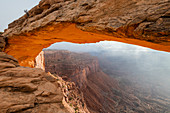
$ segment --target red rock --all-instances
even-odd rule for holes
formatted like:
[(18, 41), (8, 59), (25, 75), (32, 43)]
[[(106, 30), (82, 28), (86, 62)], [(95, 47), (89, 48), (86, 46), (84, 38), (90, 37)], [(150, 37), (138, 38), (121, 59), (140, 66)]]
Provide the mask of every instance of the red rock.
[[(144, 92), (139, 92), (137, 91), (144, 90), (140, 87), (136, 87), (133, 85), (129, 85), (128, 86), (126, 78), (124, 81), (120, 81), (109, 76), (102, 71), (98, 63), (98, 61), (97, 57), (90, 56), (89, 54), (85, 53), (76, 53), (67, 51), (57, 50), (51, 50), (53, 51), (47, 50), (49, 51), (45, 51), (45, 67), (46, 71), (50, 71), (51, 73), (56, 74), (62, 77), (64, 76), (65, 80), (68, 81), (73, 81), (79, 88), (80, 92), (82, 92), (88, 108), (89, 109), (91, 113), (100, 113), (98, 112), (106, 113), (111, 112), (109, 113), (130, 112), (140, 113), (157, 112), (164, 111), (166, 108), (166, 111), (170, 111), (169, 107), (167, 105), (167, 101), (163, 101), (153, 97), (154, 98), (147, 98), (145, 97), (146, 93)], [(67, 91), (69, 91), (67, 86), (64, 90), (64, 91), (67, 96)], [(70, 96), (75, 98), (74, 94)], [(127, 85), (123, 86), (122, 85), (123, 83)]]

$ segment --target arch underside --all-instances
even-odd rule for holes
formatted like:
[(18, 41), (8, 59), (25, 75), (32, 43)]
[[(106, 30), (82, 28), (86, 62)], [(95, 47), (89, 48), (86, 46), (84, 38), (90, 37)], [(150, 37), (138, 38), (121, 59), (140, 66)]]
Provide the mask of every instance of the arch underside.
[(14, 35), (10, 37), (8, 37), (8, 44), (6, 47), (5, 52), (10, 55), (14, 56), (19, 62), (21, 66), (34, 67), (34, 60), (37, 55), (41, 52), (43, 48), (47, 48), (48, 47), (52, 44), (58, 42), (67, 41), (65, 42), (80, 43), (78, 44), (87, 43), (95, 43), (101, 41), (107, 40), (108, 41), (117, 41), (131, 44), (138, 45), (154, 49), (163, 51), (170, 52), (170, 44), (168, 43), (163, 43), (159, 44), (141, 40), (137, 39), (127, 38), (119, 38), (112, 36), (108, 35), (104, 35), (101, 33), (95, 33), (83, 31), (77, 28), (75, 24), (71, 23), (64, 23), (56, 24), (52, 23), (44, 27), (25, 33), (23, 33), (19, 35)]

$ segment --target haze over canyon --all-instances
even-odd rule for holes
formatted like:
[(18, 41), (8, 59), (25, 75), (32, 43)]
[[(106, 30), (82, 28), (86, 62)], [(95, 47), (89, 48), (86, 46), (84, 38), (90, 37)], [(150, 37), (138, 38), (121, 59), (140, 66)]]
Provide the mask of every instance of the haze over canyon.
[[(165, 52), (161, 52), (142, 47), (119, 43), (120, 42), (113, 42), (106, 41), (95, 44), (86, 44), (82, 45), (63, 42), (54, 44), (47, 49), (44, 49), (45, 62), (45, 66), (46, 72), (50, 72), (54, 74), (62, 77), (67, 81), (71, 81), (75, 82), (82, 92), (88, 97), (84, 97), (88, 107), (91, 112), (100, 112), (104, 113), (111, 112), (128, 112), (126, 113), (135, 112), (139, 112), (144, 113), (150, 112), (154, 113), (165, 112), (169, 113), (170, 100), (169, 102), (170, 87), (169, 89), (170, 81), (170, 65), (169, 67), (170, 59), (170, 54)], [(73, 51), (71, 52), (65, 50), (67, 50)], [(164, 59), (164, 61), (161, 60)]]

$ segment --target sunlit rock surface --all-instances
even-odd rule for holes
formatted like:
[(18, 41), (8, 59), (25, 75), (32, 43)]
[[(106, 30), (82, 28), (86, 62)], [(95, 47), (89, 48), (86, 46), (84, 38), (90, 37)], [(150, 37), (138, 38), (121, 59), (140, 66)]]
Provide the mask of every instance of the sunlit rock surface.
[(90, 43), (97, 42), (103, 40), (112, 40), (139, 45), (159, 50), (170, 51), (170, 17), (169, 19), (170, 9), (169, 0), (146, 0), (148, 1), (140, 0), (137, 1), (133, 0), (88, 0), (84, 1), (80, 0), (41, 0), (40, 3), (29, 11), (29, 16), (25, 15), (17, 20), (10, 24), (8, 28), (3, 35), (8, 37), (8, 45), (5, 50), (8, 54), (12, 55), (19, 60), (20, 64), (24, 66), (28, 66), (33, 67), (34, 59), (44, 47), (47, 47), (53, 43), (58, 42), (65, 41), (77, 43)]
[(37, 57), (35, 59), (35, 68), (42, 68), (40, 69), (45, 70), (45, 66), (44, 61), (45, 61), (44, 56), (44, 52), (42, 50)]

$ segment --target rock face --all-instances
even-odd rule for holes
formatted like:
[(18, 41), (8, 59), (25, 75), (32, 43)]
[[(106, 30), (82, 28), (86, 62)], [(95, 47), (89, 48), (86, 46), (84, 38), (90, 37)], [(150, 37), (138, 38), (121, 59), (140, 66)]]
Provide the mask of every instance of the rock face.
[[(6, 29), (2, 36), (7, 36), (9, 44), (5, 51), (19, 60), (20, 64), (24, 66), (34, 67), (32, 66), (34, 59), (43, 48), (47, 47), (51, 44), (56, 42), (67, 41), (77, 43), (89, 43), (96, 42), (104, 40), (112, 40), (139, 45), (151, 48), (170, 52), (170, 8), (170, 4), (169, 0), (117, 0), (41, 0), (40, 3), (29, 11), (29, 16), (25, 15), (10, 24), (7, 30)], [(34, 50), (34, 52), (31, 51)]]
[(42, 50), (37, 57), (35, 59), (35, 68), (42, 68), (40, 69), (45, 70), (44, 59), (44, 52)]
[(4, 35), (9, 35), (18, 34), (45, 26), (51, 22), (71, 22), (75, 23), (82, 29), (88, 31), (100, 31), (104, 32), (105, 31), (110, 33), (118, 37), (127, 37), (140, 39), (155, 42), (169, 42), (168, 34), (170, 33), (169, 28), (170, 4), (169, 0), (146, 0), (148, 1), (140, 0), (137, 1), (133, 0), (75, 0), (70, 0), (66, 1), (62, 0), (41, 0), (39, 4), (29, 11), (29, 17), (25, 15), (19, 19), (10, 24)]
[(55, 51), (45, 51), (45, 68), (46, 72), (50, 72), (56, 75), (57, 75), (61, 76), (64, 80), (73, 82), (79, 87), (81, 92), (83, 92), (85, 100), (87, 104), (87, 106), (91, 113), (96, 113), (100, 112), (104, 113), (111, 112), (115, 112), (114, 105), (115, 104), (114, 100), (109, 97), (109, 94), (111, 94), (111, 89), (113, 88), (118, 90), (118, 85), (117, 81), (111, 78), (110, 78), (101, 71), (99, 67), (98, 62), (96, 58), (91, 56), (88, 54), (80, 54), (74, 53), (67, 51), (57, 51), (53, 50)]
[(99, 71), (99, 67), (97, 59), (94, 58), (88, 54), (77, 54), (72, 52), (66, 51), (57, 51), (53, 50), (55, 51), (44, 51), (45, 53), (45, 68), (46, 72), (52, 72), (50, 73), (56, 74), (60, 76), (67, 77), (65, 78), (66, 80), (69, 79), (71, 81), (75, 82), (81, 89), (85, 84), (86, 86), (87, 79), (87, 75), (90, 73), (95, 73)]
[[(73, 83), (63, 81), (60, 77), (54, 77), (53, 75), (45, 73), (43, 70), (35, 68), (28, 68), (20, 67), (17, 60), (11, 56), (10, 56), (3, 52), (0, 52), (0, 102), (1, 100), (0, 109), (0, 113), (54, 113), (74, 113), (79, 111), (82, 113), (88, 113), (88, 111), (86, 107), (86, 105), (83, 100), (83, 96), (79, 93), (77, 89)], [(74, 106), (69, 105), (68, 97), (67, 93), (75, 92), (75, 95), (73, 99), (75, 101), (78, 102), (74, 104)], [(69, 92), (68, 89), (68, 85), (69, 87)], [(78, 101), (75, 100), (81, 99)]]
[[(84, 96), (87, 106), (91, 113), (118, 113), (122, 112), (131, 113), (155, 113), (166, 112), (166, 113), (170, 112), (169, 106), (170, 104), (169, 98), (163, 97), (160, 96), (156, 94), (159, 97), (151, 96), (147, 96), (146, 98), (146, 94), (150, 93), (149, 88), (143, 89), (142, 86), (132, 84), (126, 77), (123, 79), (116, 79), (112, 78), (103, 72), (100, 68), (97, 57), (93, 57), (86, 53), (76, 53), (67, 51), (59, 50), (48, 50), (46, 51), (45, 52), (45, 65), (46, 71), (51, 71), (54, 75), (58, 76), (58, 75), (62, 77), (63, 79), (67, 81), (71, 81), (75, 82), (78, 87), (79, 87), (81, 92), (83, 92)], [(137, 82), (134, 79), (134, 83)]]
[(5, 37), (3, 37), (0, 33), (0, 51), (1, 53), (4, 49), (6, 44)]
[[(47, 72), (49, 71), (55, 75), (58, 76), (62, 77), (64, 80), (68, 81), (72, 81), (79, 87), (81, 92), (83, 92), (84, 98), (86, 102), (87, 106), (91, 113), (118, 113), (122, 112), (129, 113), (155, 113), (166, 112), (166, 113), (170, 112), (168, 98), (161, 99), (153, 97), (154, 98), (146, 97), (146, 92), (148, 93), (149, 91), (144, 91), (140, 86), (136, 87), (129, 83), (128, 79), (123, 79), (119, 81), (119, 80), (112, 78), (103, 72), (100, 68), (97, 58), (89, 55), (90, 54), (84, 53), (76, 53), (67, 51), (59, 50), (48, 50), (46, 51), (45, 52), (45, 68)], [(136, 82), (138, 81), (133, 81)]]

